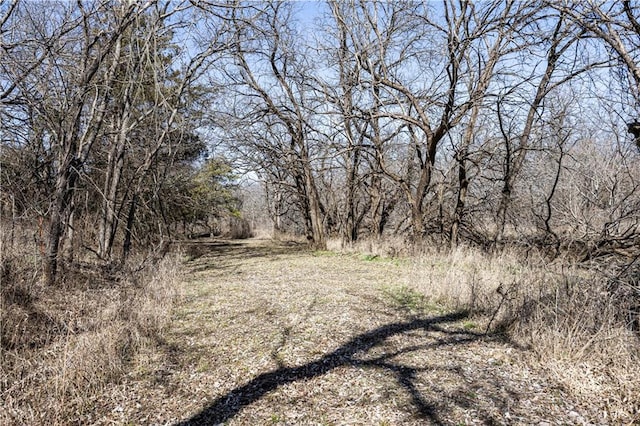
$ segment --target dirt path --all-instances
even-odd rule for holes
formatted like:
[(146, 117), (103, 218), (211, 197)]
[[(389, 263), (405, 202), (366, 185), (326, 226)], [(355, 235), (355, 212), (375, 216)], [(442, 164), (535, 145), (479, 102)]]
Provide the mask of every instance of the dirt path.
[(193, 258), (188, 264), (190, 272), (184, 279), (184, 295), (162, 348), (137, 361), (138, 367), (125, 381), (109, 390), (110, 400), (102, 409), (110, 414), (99, 422), (106, 424), (206, 424), (253, 425), (276, 424), (303, 425), (543, 424), (583, 424), (589, 413), (540, 373), (524, 366), (523, 352), (510, 343), (476, 333), (473, 321), (460, 312), (451, 312), (436, 305), (426, 305), (406, 288), (411, 282), (410, 270), (400, 261), (366, 259), (358, 256), (308, 252), (299, 247), (257, 241), (201, 244), (190, 249)]

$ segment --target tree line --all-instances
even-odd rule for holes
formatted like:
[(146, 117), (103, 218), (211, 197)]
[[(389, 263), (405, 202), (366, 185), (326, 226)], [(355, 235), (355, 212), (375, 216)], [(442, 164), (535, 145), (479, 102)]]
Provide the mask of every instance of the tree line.
[(324, 247), (327, 236), (340, 237), (344, 243), (391, 234), (402, 235), (414, 242), (427, 239), (453, 246), (463, 242), (491, 248), (515, 241), (545, 246), (552, 252), (572, 246), (585, 257), (632, 248), (638, 243), (638, 197), (637, 136), (640, 77), (638, 72), (640, 7), (630, 2), (463, 1), (423, 2), (328, 1), (319, 6), (311, 32), (299, 22), (300, 10), (291, 2), (252, 3), (235, 9), (229, 24), (235, 40), (222, 76), (230, 101), (220, 108), (227, 118), (220, 127), (229, 140), (228, 147), (265, 181), (269, 207), (276, 230), (302, 233), (317, 247)]
[(35, 2), (18, 0), (1, 6), (2, 61), (0, 66), (2, 137), (2, 215), (9, 244), (13, 244), (13, 232), (18, 223), (38, 224), (34, 237), (41, 247), (46, 280), (55, 283), (60, 262), (70, 262), (89, 251), (106, 263), (124, 262), (134, 246), (157, 248), (178, 233), (185, 233), (192, 224), (209, 223), (212, 217), (239, 208), (233, 193), (233, 174), (228, 161), (208, 155), (208, 144), (197, 131), (204, 121), (203, 106), (215, 93), (200, 84), (201, 75), (226, 46), (225, 24), (215, 28), (218, 33), (208, 32), (206, 45), (190, 48), (184, 46), (198, 41), (184, 38), (197, 18), (191, 8), (179, 3), (98, 1), (82, 2)]
[(254, 172), (264, 185), (267, 209), (276, 232), (301, 233), (317, 248), (324, 248), (329, 237), (339, 237), (346, 245), (361, 239), (400, 235), (412, 242), (429, 240), (442, 245), (474, 244), (491, 249), (515, 242), (540, 246), (555, 254), (567, 248), (585, 259), (612, 253), (629, 253), (638, 246), (640, 210), (638, 157), (640, 106), (640, 7), (632, 2), (515, 0), (418, 2), (350, 1), (315, 2), (169, 1), (120, 2), (107, 0), (44, 3), (16, 0), (0, 5), (1, 58), (0, 63), (2, 217), (5, 240), (18, 223), (32, 223), (34, 238), (41, 244), (47, 280), (54, 283), (59, 264), (87, 251), (108, 262), (125, 260), (133, 246), (150, 247), (209, 223), (224, 212), (238, 214), (242, 204), (234, 192), (233, 171)]

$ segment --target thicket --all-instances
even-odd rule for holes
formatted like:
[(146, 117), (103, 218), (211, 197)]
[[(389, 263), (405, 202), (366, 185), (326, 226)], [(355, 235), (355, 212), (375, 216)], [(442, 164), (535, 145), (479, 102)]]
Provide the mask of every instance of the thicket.
[(426, 246), (448, 251), (467, 246), (498, 255), (504, 250), (520, 253), (524, 260), (534, 252), (541, 262), (584, 268), (591, 276), (575, 294), (600, 288), (617, 311), (616, 317), (627, 329), (638, 331), (640, 240), (640, 142), (637, 131), (640, 102), (640, 8), (631, 2), (608, 3), (495, 1), (478, 3), (378, 2), (349, 3), (330, 1), (316, 7), (313, 33), (303, 32), (298, 20), (306, 16), (291, 3), (265, 3), (235, 10), (228, 24), (236, 36), (224, 80), (235, 111), (244, 112), (218, 124), (220, 131), (233, 136), (227, 147), (236, 163), (258, 173), (263, 183), (263, 200), (244, 207), (268, 212), (274, 234), (296, 234), (322, 250), (329, 239), (339, 239), (343, 248), (396, 241), (394, 252), (419, 252)]

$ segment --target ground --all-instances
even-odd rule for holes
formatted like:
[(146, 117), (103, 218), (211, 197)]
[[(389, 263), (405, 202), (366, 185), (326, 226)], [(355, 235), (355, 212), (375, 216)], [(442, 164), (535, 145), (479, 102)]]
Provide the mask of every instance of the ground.
[(175, 309), (174, 318), (158, 347), (135, 360), (135, 370), (121, 382), (110, 387), (96, 404), (104, 416), (85, 420), (99, 424), (262, 425), (411, 425), (534, 424), (538, 425), (606, 423), (589, 405), (569, 395), (540, 365), (531, 361), (531, 353), (502, 335), (485, 335), (477, 320), (464, 313), (424, 300), (409, 289), (413, 276), (402, 260), (373, 258), (360, 255), (309, 251), (299, 244), (253, 240), (244, 242), (214, 241), (186, 247), (187, 271), (182, 283), (183, 294)]

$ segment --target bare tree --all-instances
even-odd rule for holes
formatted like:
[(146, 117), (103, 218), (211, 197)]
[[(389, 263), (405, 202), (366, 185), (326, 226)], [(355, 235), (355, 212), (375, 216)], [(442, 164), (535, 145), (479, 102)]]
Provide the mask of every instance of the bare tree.
[[(539, 66), (543, 66), (543, 71), (537, 75), (534, 66), (532, 75), (520, 82), (512, 82), (505, 89), (505, 94), (498, 98), (496, 114), (504, 145), (502, 188), (496, 216), (497, 222), (494, 242), (500, 242), (503, 238), (507, 221), (507, 213), (512, 203), (514, 186), (535, 140), (536, 126), (540, 121), (544, 107), (544, 101), (551, 92), (575, 79), (579, 76), (606, 63), (606, 62), (591, 59), (587, 56), (585, 61), (575, 60), (582, 47), (579, 43), (585, 33), (570, 21), (563, 11), (554, 17), (553, 27), (549, 28), (549, 44), (540, 46), (545, 49), (543, 62)], [(535, 80), (533, 96), (523, 110), (511, 100), (512, 95), (517, 93), (520, 85), (528, 85)], [(550, 22), (548, 18), (527, 27), (527, 31), (534, 31), (538, 34), (545, 31), (544, 26)], [(523, 111), (522, 116), (511, 109), (505, 112), (505, 106), (510, 104), (516, 105), (516, 109)], [(520, 125), (516, 124), (520, 116), (523, 120)], [(523, 69), (520, 74), (526, 75)]]
[(631, 116), (627, 123), (627, 131), (633, 135), (635, 144), (640, 148), (640, 53), (640, 7), (637, 3), (626, 0), (618, 2), (609, 2), (593, 0), (586, 2), (577, 2), (573, 1), (556, 4), (552, 2), (551, 6), (560, 10), (584, 30), (587, 36), (591, 36), (601, 41), (608, 48), (617, 80), (621, 86), (622, 98), (626, 98), (620, 109), (627, 112)]
[[(56, 277), (60, 244), (66, 231), (72, 231), (74, 194), (78, 178), (102, 129), (110, 93), (116, 77), (121, 37), (128, 27), (134, 22), (136, 15), (148, 8), (151, 3), (133, 3), (113, 8), (109, 2), (88, 4), (78, 3), (76, 7), (60, 7), (56, 16), (60, 22), (52, 21), (47, 8), (34, 4), (29, 4), (17, 11), (11, 18), (22, 22), (24, 34), (38, 41), (40, 52), (32, 64), (17, 67), (19, 71), (10, 75), (8, 87), (3, 90), (3, 97), (18, 93), (18, 100), (36, 112), (44, 126), (55, 166), (54, 175), (55, 182), (48, 213), (49, 219), (46, 270), (47, 282), (53, 283)], [(5, 57), (15, 64), (23, 64), (21, 46), (16, 46), (5, 53)], [(49, 29), (56, 26), (61, 27), (66, 35), (63, 43), (59, 34), (52, 38)], [(96, 23), (102, 19), (110, 26), (104, 27)]]
[(472, 104), (468, 120), (464, 125), (460, 143), (456, 148), (454, 157), (457, 164), (458, 178), (456, 201), (450, 229), (450, 239), (452, 246), (458, 245), (459, 231), (464, 216), (469, 184), (468, 164), (471, 157), (470, 150), (472, 146), (475, 133), (478, 131), (477, 122), (482, 111), (487, 108), (488, 92), (491, 84), (502, 71), (497, 68), (499, 64), (526, 48), (525, 44), (513, 43), (514, 36), (525, 26), (535, 20), (539, 9), (535, 3), (531, 4), (524, 2), (499, 2), (487, 5), (486, 9), (474, 12), (475, 16), (469, 17), (478, 25), (477, 16), (482, 16), (481, 37), (469, 40), (470, 46), (465, 60), (468, 65), (467, 74), (467, 92), (475, 95), (470, 100)]
[[(202, 73), (228, 46), (223, 15), (229, 8), (224, 6), (212, 13), (208, 8), (205, 20), (195, 21), (193, 13), (204, 13), (188, 3), (135, 2), (119, 4), (104, 2), (59, 3), (54, 9), (45, 4), (16, 2), (2, 18), (3, 58), (1, 66), (2, 126), (8, 135), (2, 146), (12, 146), (16, 157), (33, 158), (40, 164), (33, 173), (47, 185), (40, 191), (47, 202), (38, 201), (38, 214), (48, 220), (45, 272), (49, 283), (55, 282), (61, 253), (73, 258), (75, 244), (79, 243), (109, 263), (117, 236), (122, 238), (122, 259), (126, 258), (135, 238), (134, 227), (144, 223), (136, 219), (136, 211), (155, 222), (144, 239), (166, 238), (170, 232), (166, 182), (175, 181), (172, 166), (194, 161), (206, 147), (194, 133), (202, 110), (202, 101), (216, 88), (199, 85)], [(207, 39), (196, 40), (195, 22), (208, 23), (215, 20), (217, 31), (207, 31)], [(79, 214), (88, 229), (85, 236), (77, 234)], [(189, 36), (188, 44), (178, 47), (177, 38)]]
[[(358, 71), (358, 84), (368, 90), (369, 108), (358, 105), (361, 110), (367, 109), (370, 115), (368, 132), (378, 133), (381, 125), (389, 129), (387, 138), (373, 143), (374, 155), (380, 170), (400, 188), (409, 207), (414, 238), (424, 236), (425, 202), (429, 193), (436, 197), (433, 177), (443, 140), (472, 111), (466, 141), (459, 149), (460, 166), (464, 168), (465, 148), (472, 135), (475, 121), (494, 76), (496, 64), (513, 49), (512, 35), (537, 10), (528, 3), (495, 2), (476, 7), (472, 2), (443, 3), (442, 19), (425, 4), (404, 3), (359, 2), (350, 8), (333, 6), (336, 20), (348, 33)], [(462, 173), (460, 195), (456, 210), (457, 218), (451, 228), (456, 240), (465, 198), (465, 186), (464, 169)], [(392, 159), (401, 145), (406, 151), (402, 166)]]
[(260, 120), (269, 125), (268, 133), (286, 135), (287, 140), (276, 150), (261, 152), (266, 156), (275, 156), (279, 164), (286, 167), (293, 180), (301, 210), (304, 217), (307, 236), (315, 248), (325, 247), (325, 232), (323, 224), (323, 211), (312, 163), (313, 151), (309, 115), (313, 108), (310, 103), (307, 75), (311, 68), (304, 52), (296, 48), (296, 34), (292, 25), (292, 5), (284, 3), (265, 3), (234, 9), (232, 20), (234, 27), (235, 43), (233, 58), (237, 73), (233, 77), (233, 84), (247, 92), (242, 92), (249, 102), (246, 106), (252, 121)]
[(589, 34), (602, 40), (613, 52), (616, 58), (626, 69), (630, 78), (630, 83), (628, 87), (637, 105), (640, 101), (640, 39), (640, 6), (629, 0), (624, 0), (620, 2), (608, 2), (596, 0), (591, 0), (586, 2), (579, 2), (571, 1), (560, 3), (550, 3), (551, 6), (556, 8), (585, 30)]

